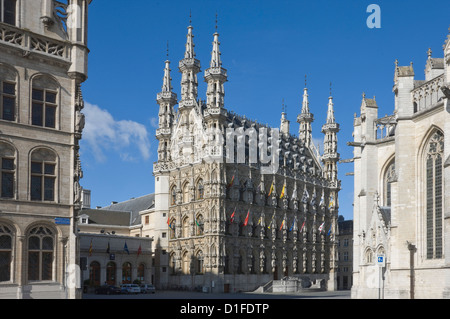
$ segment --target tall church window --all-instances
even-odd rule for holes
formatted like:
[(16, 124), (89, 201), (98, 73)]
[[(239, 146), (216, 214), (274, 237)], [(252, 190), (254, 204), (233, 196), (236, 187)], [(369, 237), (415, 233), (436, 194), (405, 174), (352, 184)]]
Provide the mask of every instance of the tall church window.
[(389, 165), (386, 171), (384, 181), (385, 196), (384, 205), (388, 207), (390, 207), (392, 198), (391, 185), (395, 178), (395, 161), (392, 161)]
[(426, 177), (426, 251), (427, 259), (442, 258), (443, 252), (443, 236), (442, 232), (443, 216), (443, 175), (442, 177), (443, 167), (444, 137), (442, 133), (437, 130), (432, 136), (429, 141), (426, 148), (426, 163), (425, 165)]
[(10, 228), (5, 225), (0, 224), (0, 282), (6, 282), (11, 280), (12, 245), (13, 241), (13, 233)]
[(0, 0), (0, 21), (4, 23), (12, 25), (16, 25), (16, 0)]
[(53, 274), (54, 245), (55, 241), (55, 236), (52, 230), (44, 226), (38, 226), (31, 229), (28, 239), (28, 280), (33, 281), (45, 281), (52, 280)]
[(204, 197), (204, 190), (203, 181), (204, 180), (200, 179), (197, 184), (197, 192), (196, 196), (197, 198), (195, 199), (199, 200), (202, 200)]

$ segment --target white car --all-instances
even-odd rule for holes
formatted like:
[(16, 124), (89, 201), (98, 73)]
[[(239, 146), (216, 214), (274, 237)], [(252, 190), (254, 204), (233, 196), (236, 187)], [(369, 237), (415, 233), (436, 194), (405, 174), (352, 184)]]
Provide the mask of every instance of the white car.
[(141, 292), (140, 287), (136, 284), (125, 284), (121, 285), (121, 293), (130, 294), (137, 294)]

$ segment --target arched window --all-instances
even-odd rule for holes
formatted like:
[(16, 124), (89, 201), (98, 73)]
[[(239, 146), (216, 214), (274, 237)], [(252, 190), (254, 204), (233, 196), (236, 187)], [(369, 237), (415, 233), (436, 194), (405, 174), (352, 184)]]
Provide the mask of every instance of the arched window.
[(176, 199), (177, 197), (176, 188), (174, 185), (171, 189), (171, 203), (172, 207), (174, 205), (176, 205)]
[(196, 236), (202, 236), (204, 233), (204, 222), (203, 215), (199, 214), (200, 215), (196, 215), (195, 226), (195, 232)]
[(365, 258), (366, 264), (372, 264), (373, 262), (373, 252), (370, 248), (366, 250)]
[(51, 230), (45, 226), (38, 226), (33, 228), (32, 228), (28, 234), (28, 280), (33, 281), (44, 281), (53, 279), (53, 268), (54, 248), (55, 236), (52, 230)]
[(186, 238), (189, 237), (190, 237), (190, 222), (188, 217), (186, 217), (183, 219), (182, 228), (182, 237)]
[(57, 159), (55, 153), (46, 149), (38, 149), (33, 152), (31, 156), (31, 170), (30, 195), (32, 201), (55, 201), (56, 174), (57, 176), (56, 167), (56, 163)]
[(443, 252), (443, 230), (442, 226), (443, 220), (443, 174), (442, 176), (443, 168), (444, 136), (440, 131), (436, 131), (431, 137), (427, 144), (425, 157), (426, 185), (426, 245), (427, 259), (442, 258)]
[(203, 253), (202, 251), (198, 251), (196, 255), (196, 273), (199, 274), (203, 274), (204, 272), (204, 260)]
[(16, 169), (15, 160), (15, 151), (12, 146), (5, 143), (0, 143), (0, 167), (1, 173), (0, 194), (1, 198), (15, 198), (15, 167)]
[(169, 224), (169, 229), (170, 229), (169, 233), (170, 239), (175, 239), (176, 237), (176, 219), (172, 219)]
[(139, 264), (137, 271), (137, 278), (141, 283), (145, 281), (145, 265), (146, 264), (143, 263)]
[(11, 280), (11, 271), (12, 253), (12, 249), (13, 237), (14, 235), (11, 229), (7, 226), (3, 224), (0, 224), (0, 282), (6, 282)]
[(385, 192), (384, 201), (384, 205), (390, 207), (391, 205), (391, 198), (392, 200), (391, 191), (391, 184), (395, 179), (395, 161), (392, 161), (388, 166), (388, 167), (385, 174), (384, 181), (384, 188)]
[(0, 0), (0, 21), (4, 23), (12, 25), (16, 25), (16, 5), (17, 1), (15, 0)]
[(0, 65), (0, 119), (8, 121), (16, 121), (16, 108), (17, 94), (16, 89), (17, 75), (14, 69), (10, 67), (4, 65)]
[(100, 279), (101, 269), (100, 265), (97, 261), (93, 261), (90, 265), (89, 279), (90, 285), (95, 286), (100, 286)]
[(204, 180), (200, 179), (197, 184), (196, 195), (196, 199), (198, 200), (202, 200), (204, 197), (204, 190), (203, 181)]
[(49, 77), (47, 76), (40, 76), (33, 80), (31, 113), (31, 125), (40, 126), (50, 128), (56, 128), (57, 120), (58, 93), (59, 89), (59, 84)]
[(172, 253), (171, 255), (170, 253), (169, 260), (170, 274), (172, 275), (176, 274), (176, 266), (175, 253)]
[(189, 183), (185, 183), (183, 187), (183, 203), (187, 203), (190, 202), (189, 189)]
[(125, 262), (122, 266), (122, 284), (127, 284), (131, 283), (132, 277), (132, 267), (131, 263), (127, 262)]
[(182, 261), (182, 270), (183, 274), (190, 274), (190, 257), (188, 252), (186, 252), (183, 254)]
[(108, 285), (112, 285), (115, 286), (116, 284), (116, 265), (114, 262), (110, 262), (107, 264), (106, 271), (106, 281)]

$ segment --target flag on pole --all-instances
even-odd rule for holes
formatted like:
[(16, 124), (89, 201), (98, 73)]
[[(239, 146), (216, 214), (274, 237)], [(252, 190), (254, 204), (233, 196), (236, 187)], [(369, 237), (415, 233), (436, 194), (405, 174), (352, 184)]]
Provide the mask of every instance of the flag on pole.
[(319, 230), (318, 228), (319, 232), (322, 232), (324, 227), (324, 223), (326, 222), (324, 222), (319, 226)]
[(271, 229), (271, 227), (273, 223), (275, 215), (275, 212), (272, 217), (271, 221), (268, 227), (268, 229)]
[(296, 216), (295, 216), (292, 224), (289, 230), (290, 233), (293, 229), (296, 221)]
[(300, 230), (301, 233), (304, 227), (306, 222), (306, 217), (305, 219)]
[(128, 256), (129, 255), (129, 251), (127, 245), (127, 244), (125, 241), (124, 247), (124, 251), (127, 252)]
[(197, 219), (197, 217), (195, 214), (195, 221), (197, 226), (200, 227), (200, 225)]
[(272, 182), (269, 192), (268, 196), (272, 196), (271, 195), (274, 189), (274, 185), (273, 182)]
[(93, 246), (93, 244), (92, 239), (91, 239), (89, 251), (89, 257), (92, 256)]
[(283, 219), (279, 229), (281, 232), (283, 225), (284, 227), (284, 224), (285, 220)]
[(232, 187), (234, 183), (235, 175), (233, 175), (231, 180), (229, 184), (228, 182), (227, 188), (228, 188)]
[(245, 221), (244, 222), (244, 226), (247, 226), (249, 218), (250, 210), (249, 208)]
[(332, 226), (330, 226), (330, 228), (327, 234), (327, 236), (331, 236), (330, 235), (332, 231)]
[(329, 208), (334, 207), (335, 203), (334, 205), (334, 197), (332, 196), (330, 197)]
[(140, 243), (137, 253), (138, 258), (139, 256), (142, 252), (141, 245)]
[(236, 208), (235, 208), (231, 216), (230, 221), (232, 224), (234, 222), (235, 212), (236, 212)]
[(107, 248), (106, 253), (110, 253), (110, 243), (108, 240), (108, 244)]
[(280, 197), (281, 200), (285, 195), (285, 189), (286, 185), (283, 185), (282, 191)]

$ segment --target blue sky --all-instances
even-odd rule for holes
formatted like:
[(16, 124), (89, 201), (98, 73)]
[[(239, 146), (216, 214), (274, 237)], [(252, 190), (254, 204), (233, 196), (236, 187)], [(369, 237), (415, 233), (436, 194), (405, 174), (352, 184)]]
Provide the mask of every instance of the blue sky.
[[(352, 140), (353, 114), (359, 112), (363, 91), (369, 98), (375, 95), (379, 108), (379, 115), (392, 114), (394, 105), (392, 90), (395, 58), (401, 66), (414, 62), (416, 79), (423, 79), (427, 48), (432, 48), (434, 57), (443, 57), (442, 46), (448, 33), (450, 1), (421, 1), (413, 0), (381, 1), (349, 0), (333, 1), (329, 0), (299, 1), (214, 0), (190, 1), (169, 0), (105, 1), (94, 0), (90, 6), (89, 27), (89, 78), (83, 85), (87, 122), (81, 146), (81, 157), (84, 174), (81, 186), (92, 191), (92, 206), (107, 206), (112, 201), (122, 201), (154, 192), (153, 163), (157, 158), (157, 142), (155, 134), (158, 112), (156, 95), (161, 89), (168, 40), (174, 91), (180, 96), (180, 74), (177, 68), (178, 62), (183, 58), (189, 15), (191, 10), (196, 54), (204, 71), (209, 64), (217, 11), (223, 65), (228, 71), (228, 81), (225, 86), (225, 108), (274, 127), (279, 127), (283, 100), (287, 107), (287, 115), (291, 123), (291, 133), (298, 134), (297, 114), (300, 113), (305, 73), (307, 75), (311, 111), (314, 115), (313, 136), (318, 141), (323, 140), (321, 128), (325, 121), (331, 81), (337, 121), (341, 126), (339, 151), (342, 159), (351, 158), (353, 149), (345, 144)], [(345, 174), (353, 171), (353, 164), (340, 164), (338, 177), (343, 181), (340, 196), (340, 215), (352, 220), (353, 178)], [(381, 29), (367, 28), (367, 6), (372, 3), (379, 4), (381, 11)], [(206, 99), (206, 85), (200, 72), (199, 77), (199, 98)]]

